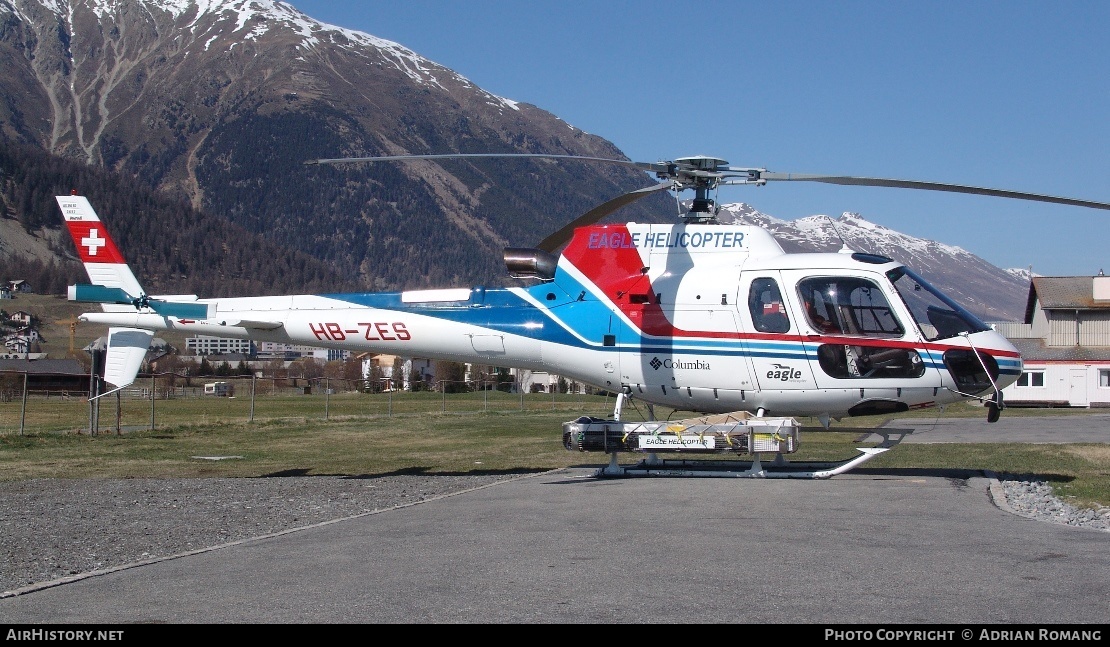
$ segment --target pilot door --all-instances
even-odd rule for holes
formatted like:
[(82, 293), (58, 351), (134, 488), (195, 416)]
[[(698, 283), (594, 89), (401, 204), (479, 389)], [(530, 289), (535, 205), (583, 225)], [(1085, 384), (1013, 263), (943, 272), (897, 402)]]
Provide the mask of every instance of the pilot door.
[[(862, 273), (852, 276), (823, 274), (819, 271), (783, 271), (783, 281), (792, 286), (790, 296), (799, 303), (799, 323), (814, 379), (820, 389), (859, 389), (861, 402), (857, 415), (905, 410), (898, 402), (910, 406), (926, 406), (932, 403), (941, 384), (941, 377), (937, 369), (930, 365), (921, 341), (897, 296), (883, 288), (883, 277)], [(892, 404), (868, 406), (863, 402), (885, 400)]]

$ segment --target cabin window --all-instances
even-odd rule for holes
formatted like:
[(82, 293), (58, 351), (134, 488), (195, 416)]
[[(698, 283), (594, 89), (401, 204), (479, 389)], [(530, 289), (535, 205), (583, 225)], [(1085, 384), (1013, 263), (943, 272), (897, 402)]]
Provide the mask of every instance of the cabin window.
[(1099, 369), (1099, 386), (1105, 388), (1110, 388), (1110, 369)]
[(758, 278), (753, 280), (749, 291), (748, 304), (754, 328), (757, 332), (778, 333), (788, 332), (790, 328), (790, 323), (777, 282), (771, 278)]
[(819, 333), (837, 335), (841, 334), (891, 338), (904, 336), (904, 329), (893, 312), (885, 296), (877, 284), (869, 280), (856, 277), (814, 277), (799, 281), (798, 290), (810, 327)]
[[(1017, 387), (1044, 387), (1044, 371), (1025, 371), (1019, 377), (1016, 383)], [(1100, 371), (1100, 385), (1106, 386), (1110, 386), (1105, 380), (1110, 379), (1110, 371)]]

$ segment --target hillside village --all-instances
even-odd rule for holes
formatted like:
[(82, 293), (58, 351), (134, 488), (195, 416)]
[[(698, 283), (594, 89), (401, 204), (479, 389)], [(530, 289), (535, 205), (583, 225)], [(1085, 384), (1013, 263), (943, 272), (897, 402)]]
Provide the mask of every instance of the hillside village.
[[(32, 313), (22, 310), (0, 307), (0, 336), (4, 346), (2, 358), (29, 358), (32, 352), (36, 357), (42, 355), (39, 328), (40, 321)], [(22, 279), (0, 282), (0, 303), (12, 302), (15, 295), (34, 292), (29, 283)]]

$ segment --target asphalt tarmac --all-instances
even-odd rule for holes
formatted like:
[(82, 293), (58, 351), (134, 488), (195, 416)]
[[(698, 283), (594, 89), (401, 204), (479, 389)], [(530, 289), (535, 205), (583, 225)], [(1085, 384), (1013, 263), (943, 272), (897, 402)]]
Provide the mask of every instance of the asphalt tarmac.
[[(599, 464), (523, 477), (409, 506), (368, 514), (120, 570), (1, 600), (0, 620), (16, 624), (415, 623), (635, 623), (972, 624), (1041, 625), (1106, 624), (1110, 588), (1110, 533), (1028, 519), (995, 504), (991, 479), (963, 470), (858, 470), (823, 480), (699, 478), (593, 478)], [(903, 442), (1110, 442), (1110, 416), (1004, 418), (999, 423), (924, 419), (895, 421), (890, 428), (913, 430)]]
[(1000, 419), (994, 423), (987, 423), (985, 410), (982, 419), (952, 419), (921, 417), (895, 419), (883, 428), (887, 433), (906, 432), (901, 442), (912, 443), (976, 443), (980, 442), (1055, 443), (1110, 443), (1110, 413), (1085, 413), (1081, 415), (1042, 415), (1022, 416), (1010, 415), (1004, 410)]

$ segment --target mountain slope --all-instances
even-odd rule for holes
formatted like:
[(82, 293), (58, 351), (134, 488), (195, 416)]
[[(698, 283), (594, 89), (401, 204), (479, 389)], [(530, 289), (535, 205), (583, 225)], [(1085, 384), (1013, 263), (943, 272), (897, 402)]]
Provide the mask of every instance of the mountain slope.
[[(0, 0), (0, 60), (11, 73), (0, 76), (0, 130), (10, 139), (35, 144), (56, 154), (132, 175), (199, 208), (327, 262), (368, 287), (501, 280), (501, 248), (530, 245), (602, 201), (651, 182), (644, 173), (624, 167), (527, 159), (304, 167), (305, 159), (408, 153), (547, 153), (622, 158), (609, 142), (579, 130), (541, 109), (486, 93), (461, 76), (390, 41), (314, 21), (288, 5), (264, 0), (209, 2), (77, 0), (64, 5), (45, 0)], [(642, 221), (659, 218), (651, 208), (637, 206), (629, 211)]]
[(148, 293), (198, 294), (205, 296), (238, 296), (246, 294), (278, 294), (294, 292), (324, 292), (355, 289), (354, 283), (321, 261), (276, 244), (227, 221), (195, 211), (188, 203), (158, 194), (134, 180), (33, 149), (0, 142), (0, 233), (22, 227), (28, 215), (45, 216), (54, 227), (0, 239), (0, 280), (27, 279), (39, 294), (65, 294), (67, 284), (89, 281), (76, 256), (72, 241), (61, 226), (63, 218), (54, 197), (75, 191), (88, 197)]

